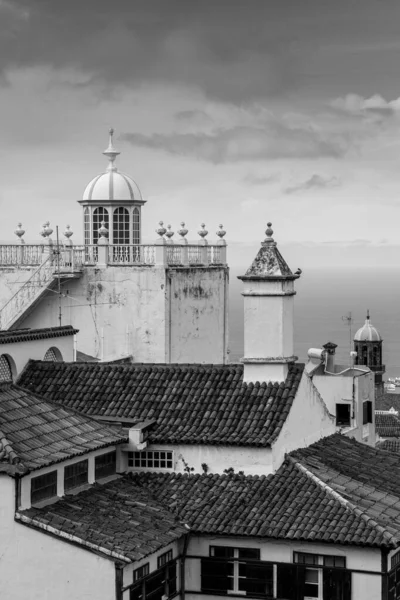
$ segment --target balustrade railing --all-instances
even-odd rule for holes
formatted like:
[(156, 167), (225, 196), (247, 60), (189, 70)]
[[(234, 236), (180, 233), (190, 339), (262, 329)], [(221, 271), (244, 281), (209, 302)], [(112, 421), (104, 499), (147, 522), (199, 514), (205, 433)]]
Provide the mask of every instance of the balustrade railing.
[(5, 244), (0, 246), (0, 266), (9, 266), (24, 265), (31, 266), (40, 265), (43, 261), (43, 256), (48, 249), (48, 246), (41, 244), (34, 245), (16, 244)]
[(153, 265), (155, 262), (155, 245), (122, 245), (110, 244), (108, 247), (108, 264), (115, 264), (133, 265), (137, 264), (146, 265)]

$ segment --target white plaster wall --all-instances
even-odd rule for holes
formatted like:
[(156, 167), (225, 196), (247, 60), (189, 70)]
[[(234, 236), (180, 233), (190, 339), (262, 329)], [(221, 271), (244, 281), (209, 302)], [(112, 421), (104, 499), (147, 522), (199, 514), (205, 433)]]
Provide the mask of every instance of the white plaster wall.
[[(260, 560), (293, 563), (293, 552), (306, 552), (318, 554), (342, 556), (346, 557), (347, 568), (352, 569), (371, 571), (379, 573), (381, 568), (381, 555), (379, 549), (375, 549), (352, 547), (330, 544), (279, 541), (256, 538), (239, 538), (219, 536), (214, 537), (192, 536), (189, 543), (188, 555), (199, 556), (209, 556), (209, 545), (215, 545), (241, 547), (260, 548)], [(381, 575), (368, 575), (361, 573), (352, 573), (352, 600), (381, 600)], [(185, 586), (189, 592), (200, 591), (201, 587), (200, 574), (200, 561), (195, 559), (187, 559), (185, 573), (186, 573)], [(187, 594), (187, 598), (196, 598), (197, 594)]]
[(335, 418), (329, 412), (323, 400), (307, 374), (303, 372), (302, 378), (291, 408), (288, 416), (284, 424), (277, 440), (273, 443), (272, 450), (274, 471), (280, 467), (284, 459), (284, 455), (289, 452), (298, 448), (306, 447), (322, 438), (330, 435), (336, 431)]
[[(101, 359), (112, 359), (131, 354), (136, 362), (165, 362), (166, 350), (165, 269), (161, 267), (112, 266), (105, 268), (85, 267), (80, 278), (66, 281), (63, 285), (62, 323), (72, 325), (80, 330), (78, 341), (78, 350)], [(58, 295), (49, 293), (20, 326), (27, 327), (43, 327), (58, 325)]]
[(10, 477), (0, 475), (0, 598), (10, 600), (80, 600), (109, 600), (115, 598), (115, 571), (114, 562), (40, 532), (14, 521), (14, 482)]
[(23, 283), (27, 281), (37, 267), (31, 267), (0, 267), (0, 308), (16, 293)]
[(34, 340), (28, 340), (19, 342), (3, 344), (0, 345), (0, 356), (4, 354), (12, 359), (11, 364), (15, 366), (14, 378), (19, 375), (30, 359), (39, 360), (43, 360), (46, 353), (50, 348), (57, 348), (60, 352), (64, 361), (68, 362), (72, 362), (74, 358), (74, 335)]
[(174, 363), (196, 362), (205, 363), (223, 364), (227, 363), (228, 335), (228, 282), (229, 272), (227, 267), (211, 267), (207, 268), (189, 268), (169, 269), (167, 275), (168, 288), (167, 311), (170, 316), (166, 319), (172, 324), (167, 332), (169, 343), (168, 361)]
[[(194, 473), (204, 473), (202, 466), (204, 462), (208, 467), (208, 473), (223, 473), (225, 469), (233, 468), (235, 472), (242, 471), (247, 475), (256, 474), (262, 474), (266, 475), (272, 473), (272, 453), (270, 448), (244, 447), (220, 445), (202, 445), (198, 444), (188, 445), (166, 445), (156, 444), (147, 446), (147, 450), (166, 450), (173, 451), (173, 463), (175, 472), (183, 473), (185, 468), (184, 460), (190, 468), (194, 468)], [(125, 456), (122, 469), (127, 470), (140, 471), (167, 472), (170, 470), (164, 469), (148, 469), (128, 468), (127, 453), (123, 452)]]

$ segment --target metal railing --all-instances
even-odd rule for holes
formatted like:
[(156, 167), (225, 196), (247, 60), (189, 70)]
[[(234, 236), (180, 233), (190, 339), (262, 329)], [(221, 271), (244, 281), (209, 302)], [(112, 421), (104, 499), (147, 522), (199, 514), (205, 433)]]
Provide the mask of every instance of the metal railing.
[(50, 255), (33, 273), (30, 278), (26, 281), (10, 299), (0, 310), (0, 329), (5, 330), (12, 326), (12, 325), (34, 301), (50, 283), (54, 277), (54, 264)]

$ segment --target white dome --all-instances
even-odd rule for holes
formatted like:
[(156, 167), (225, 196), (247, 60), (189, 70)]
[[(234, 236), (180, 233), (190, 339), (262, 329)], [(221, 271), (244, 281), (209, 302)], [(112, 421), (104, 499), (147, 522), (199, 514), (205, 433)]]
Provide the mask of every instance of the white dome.
[(94, 178), (87, 186), (83, 195), (83, 200), (109, 200), (113, 201), (126, 200), (142, 200), (142, 196), (139, 188), (135, 181), (130, 177), (116, 170), (109, 170)]
[(135, 181), (130, 177), (118, 171), (114, 163), (116, 158), (121, 153), (113, 147), (113, 136), (114, 130), (110, 129), (109, 147), (102, 153), (109, 159), (109, 165), (106, 171), (90, 181), (85, 190), (83, 196), (83, 200), (108, 200), (112, 201), (135, 200), (142, 200), (142, 196), (139, 188)]
[(377, 329), (371, 324), (369, 317), (369, 312), (368, 314), (364, 326), (359, 329), (356, 333), (354, 337), (354, 341), (364, 341), (377, 342), (381, 342), (382, 340), (381, 336)]

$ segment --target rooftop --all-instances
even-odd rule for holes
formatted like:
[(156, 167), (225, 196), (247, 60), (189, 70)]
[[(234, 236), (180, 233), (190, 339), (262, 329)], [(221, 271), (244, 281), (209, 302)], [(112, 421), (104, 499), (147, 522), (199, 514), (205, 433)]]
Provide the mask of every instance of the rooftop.
[(378, 412), (375, 412), (375, 423), (376, 431), (380, 436), (385, 438), (392, 437), (400, 437), (400, 421), (399, 417), (394, 414), (382, 414)]
[(278, 436), (290, 410), (303, 372), (303, 365), (292, 366), (285, 383), (243, 383), (243, 365), (180, 365), (143, 364), (49, 363), (41, 361), (30, 361), (19, 380), (21, 386), (50, 400), (89, 416), (109, 417), (140, 421), (155, 419), (157, 423), (149, 433), (149, 442), (200, 444), (222, 444), (262, 446), (270, 446)]
[(376, 398), (375, 407), (376, 410), (389, 410), (393, 407), (396, 411), (400, 412), (400, 393), (384, 393)]
[(17, 465), (23, 470), (33, 470), (101, 448), (127, 441), (127, 436), (110, 427), (106, 427), (93, 420), (68, 409), (53, 404), (11, 383), (0, 383), (0, 470), (4, 471), (13, 472), (13, 466)]
[(394, 439), (388, 439), (381, 441), (377, 443), (376, 447), (382, 450), (388, 450), (388, 451), (400, 453), (400, 439), (396, 438)]
[(33, 508), (17, 513), (17, 519), (37, 528), (52, 527), (60, 537), (74, 536), (76, 542), (87, 547), (130, 562), (139, 560), (167, 545), (180, 537), (188, 531), (168, 509), (152, 499), (147, 491), (142, 489), (126, 478), (122, 478), (103, 484), (94, 484), (91, 488), (40, 509)]
[(80, 331), (69, 325), (67, 326), (54, 327), (46, 328), (30, 329), (8, 330), (0, 331), (0, 344), (5, 344), (18, 342), (61, 337), (77, 334)]

